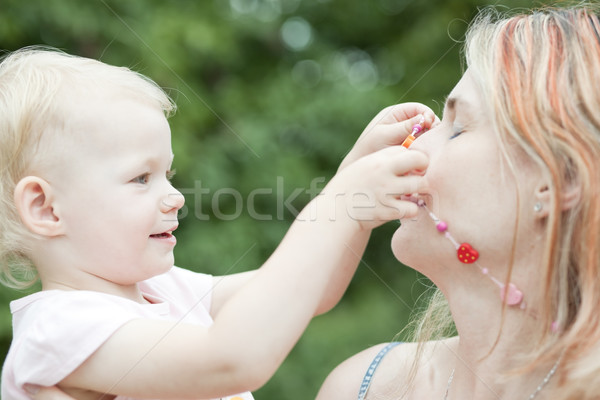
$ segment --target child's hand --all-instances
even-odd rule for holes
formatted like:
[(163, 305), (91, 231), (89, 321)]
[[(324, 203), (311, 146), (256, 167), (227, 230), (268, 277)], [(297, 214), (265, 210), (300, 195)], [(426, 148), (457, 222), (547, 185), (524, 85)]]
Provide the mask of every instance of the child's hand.
[(356, 142), (354, 146), (342, 162), (338, 170), (340, 171), (357, 160), (365, 156), (374, 152), (390, 146), (400, 145), (411, 132), (413, 125), (418, 124), (422, 116), (424, 118), (423, 129), (427, 130), (440, 121), (430, 108), (420, 103), (404, 103), (385, 108), (370, 122)]
[[(417, 214), (418, 206), (413, 202), (407, 200), (407, 196), (416, 193), (423, 192), (426, 188), (425, 178), (422, 176), (428, 165), (428, 158), (424, 153), (417, 151), (410, 151), (401, 146), (390, 146), (360, 158), (339, 172), (331, 181), (324, 190), (323, 194), (335, 197), (335, 217), (343, 217), (342, 212), (352, 219), (358, 222), (362, 229), (372, 229), (387, 221), (413, 217)], [(339, 198), (344, 198), (342, 203)]]

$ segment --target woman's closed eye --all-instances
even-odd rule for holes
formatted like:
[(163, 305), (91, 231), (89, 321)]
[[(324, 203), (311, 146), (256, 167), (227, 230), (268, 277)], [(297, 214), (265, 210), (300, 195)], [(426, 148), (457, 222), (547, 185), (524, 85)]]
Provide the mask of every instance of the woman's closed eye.
[(452, 134), (449, 138), (450, 140), (455, 138), (464, 133), (464, 128), (462, 127), (457, 127), (453, 129), (453, 133)]

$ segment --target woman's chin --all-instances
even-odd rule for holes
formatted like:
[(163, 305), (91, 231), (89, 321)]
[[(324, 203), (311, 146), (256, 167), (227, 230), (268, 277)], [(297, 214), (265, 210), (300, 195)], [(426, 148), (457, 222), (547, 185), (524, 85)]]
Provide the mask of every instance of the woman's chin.
[(411, 237), (409, 234), (407, 227), (402, 224), (394, 233), (391, 240), (391, 248), (394, 255), (399, 262), (405, 263), (410, 256), (410, 245)]

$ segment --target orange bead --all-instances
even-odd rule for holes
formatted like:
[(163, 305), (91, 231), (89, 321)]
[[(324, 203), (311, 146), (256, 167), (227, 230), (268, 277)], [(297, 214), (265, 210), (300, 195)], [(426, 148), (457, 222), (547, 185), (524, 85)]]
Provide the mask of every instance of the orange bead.
[(403, 141), (402, 146), (408, 149), (415, 139), (415, 137), (411, 134)]

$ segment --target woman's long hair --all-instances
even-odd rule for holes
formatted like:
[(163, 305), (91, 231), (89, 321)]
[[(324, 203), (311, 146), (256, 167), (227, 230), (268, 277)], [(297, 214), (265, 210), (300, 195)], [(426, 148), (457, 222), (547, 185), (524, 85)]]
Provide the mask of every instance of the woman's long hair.
[[(600, 201), (598, 197), (600, 190), (600, 22), (596, 10), (590, 5), (579, 5), (572, 8), (544, 9), (527, 14), (502, 18), (493, 10), (484, 10), (469, 27), (465, 47), (466, 63), (480, 90), (500, 143), (508, 144), (502, 150), (509, 166), (518, 164), (517, 155), (527, 157), (538, 167), (549, 183), (548, 189), (552, 196), (548, 217), (544, 221), (544, 254), (538, 273), (541, 296), (538, 300), (537, 329), (532, 339), (531, 353), (524, 356), (521, 371), (531, 370), (562, 357), (560, 369), (560, 393), (553, 393), (553, 398), (576, 399), (591, 399), (600, 397)], [(438, 333), (447, 331), (452, 323), (444, 297), (438, 292), (432, 296), (428, 309), (416, 323), (415, 338), (423, 345)], [(577, 193), (577, 199), (567, 206), (564, 195), (569, 192)], [(554, 323), (559, 331), (553, 332), (549, 328)]]

